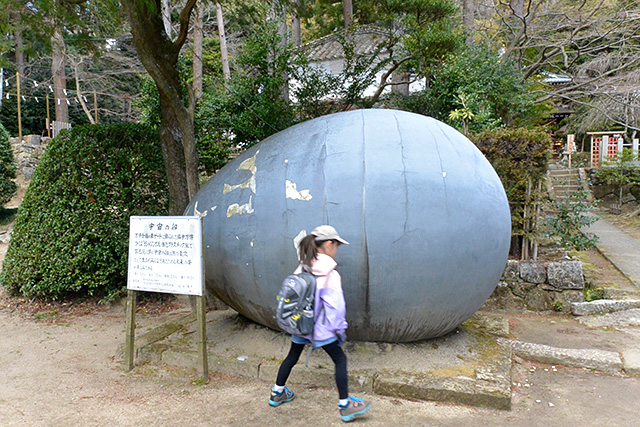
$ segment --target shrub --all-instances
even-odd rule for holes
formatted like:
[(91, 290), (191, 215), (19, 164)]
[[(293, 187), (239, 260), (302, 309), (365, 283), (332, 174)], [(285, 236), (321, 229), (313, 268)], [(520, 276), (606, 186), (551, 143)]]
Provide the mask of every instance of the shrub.
[(41, 161), (18, 212), (12, 237), (0, 276), (3, 285), (10, 293), (49, 299), (58, 299), (96, 295), (109, 300), (117, 297), (126, 286), (129, 219), (130, 215), (164, 215), (167, 211), (167, 186), (163, 160), (156, 132), (140, 125), (122, 124), (103, 126), (91, 125), (76, 127), (63, 133), (51, 142)]
[[(533, 130), (521, 128), (504, 128), (485, 132), (471, 136), (474, 142), (492, 164), (503, 184), (510, 204), (512, 221), (512, 234), (518, 238), (513, 240), (511, 254), (516, 255), (521, 238), (526, 238), (531, 241), (536, 240), (537, 226), (530, 221), (533, 216), (530, 212), (535, 205), (539, 204), (546, 195), (545, 191), (537, 191), (539, 183), (544, 179), (547, 169), (550, 155), (551, 139), (547, 133), (541, 130)], [(528, 210), (530, 215), (524, 215)]]
[(547, 233), (548, 236), (558, 238), (560, 245), (566, 249), (579, 251), (589, 249), (595, 246), (599, 238), (591, 233), (583, 232), (582, 230), (589, 227), (598, 220), (598, 217), (590, 214), (595, 208), (595, 202), (589, 201), (589, 191), (579, 190), (569, 194), (568, 198), (550, 202), (550, 205), (552, 213), (546, 218), (544, 222), (550, 229)]
[(3, 208), (6, 203), (12, 198), (16, 191), (16, 184), (12, 179), (16, 178), (16, 168), (13, 157), (13, 154), (9, 139), (9, 134), (0, 123), (0, 208)]

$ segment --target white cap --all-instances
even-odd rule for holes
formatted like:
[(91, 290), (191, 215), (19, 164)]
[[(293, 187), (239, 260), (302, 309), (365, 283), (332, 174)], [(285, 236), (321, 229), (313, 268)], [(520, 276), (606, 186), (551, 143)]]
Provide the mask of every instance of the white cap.
[(329, 225), (322, 225), (315, 228), (311, 233), (314, 237), (315, 236), (317, 241), (335, 240), (343, 244), (349, 244), (347, 241), (340, 237), (338, 233), (335, 228)]

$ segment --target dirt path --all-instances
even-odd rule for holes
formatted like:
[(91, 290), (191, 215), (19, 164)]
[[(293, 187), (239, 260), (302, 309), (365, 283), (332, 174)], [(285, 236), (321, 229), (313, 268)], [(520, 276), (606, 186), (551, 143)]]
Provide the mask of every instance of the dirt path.
[[(335, 405), (336, 390), (310, 387), (294, 389), (298, 397), (292, 402), (273, 409), (267, 405), (268, 391), (271, 384), (237, 377), (212, 374), (208, 384), (198, 384), (195, 372), (164, 365), (148, 364), (136, 367), (131, 373), (125, 373), (115, 355), (117, 347), (125, 341), (125, 313), (121, 306), (108, 307), (87, 303), (76, 306), (31, 304), (27, 301), (8, 298), (0, 286), (0, 426), (190, 426), (341, 425)], [(582, 370), (531, 364), (516, 360), (513, 369), (513, 411), (490, 410), (385, 397), (375, 395), (365, 396), (375, 404), (368, 416), (354, 423), (376, 426), (402, 425), (469, 426), (568, 426), (583, 425), (588, 426), (635, 425), (638, 417), (637, 398), (640, 394), (640, 378), (604, 375)], [(515, 331), (533, 340), (555, 329), (578, 343), (583, 338), (594, 343), (603, 338), (601, 331), (590, 331), (572, 324), (571, 318), (534, 322), (537, 315), (529, 313), (514, 320)], [(171, 311), (143, 306), (137, 316), (138, 333), (183, 315), (187, 307), (174, 305)], [(7, 246), (0, 237), (0, 263)], [(597, 265), (600, 278), (611, 267)], [(615, 273), (605, 276), (616, 282)]]
[[(203, 385), (194, 382), (195, 372), (151, 364), (140, 366), (130, 373), (123, 372), (119, 361), (113, 359), (117, 346), (124, 341), (124, 312), (121, 307), (109, 308), (94, 306), (95, 311), (82, 315), (43, 310), (34, 315), (12, 306), (13, 302), (4, 298), (0, 314), (0, 426), (72, 426), (275, 425), (341, 425), (335, 407), (336, 392), (328, 389), (297, 388), (295, 401), (277, 408), (267, 406), (267, 395), (270, 384), (229, 376), (212, 375), (209, 384)], [(514, 366), (514, 408), (511, 412), (407, 400), (371, 395), (374, 406), (369, 416), (355, 423), (382, 426), (397, 424), (457, 426), (496, 425), (522, 426), (545, 425), (633, 425), (638, 415), (636, 399), (640, 392), (640, 378), (602, 375), (586, 371), (516, 362)], [(185, 313), (183, 308), (169, 312), (138, 315), (139, 332)]]

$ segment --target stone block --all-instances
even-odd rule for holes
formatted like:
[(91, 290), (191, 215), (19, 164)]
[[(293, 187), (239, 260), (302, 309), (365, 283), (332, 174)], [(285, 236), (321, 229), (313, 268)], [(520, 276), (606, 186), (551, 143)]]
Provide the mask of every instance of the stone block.
[(530, 291), (537, 286), (535, 283), (519, 282), (514, 282), (509, 285), (511, 290), (514, 295), (521, 298), (525, 298)]
[(34, 145), (40, 145), (41, 143), (41, 137), (38, 135), (27, 135), (23, 137), (23, 140), (25, 144)]
[(582, 263), (579, 261), (565, 261), (561, 262), (550, 262), (547, 267), (548, 283), (558, 289), (584, 289), (584, 279), (582, 267)]
[(585, 315), (607, 313), (640, 308), (640, 300), (595, 300), (597, 301), (572, 303), (571, 306), (571, 312), (575, 315)]
[(551, 294), (554, 301), (554, 308), (558, 307), (556, 306), (557, 302), (561, 303), (562, 311), (567, 313), (571, 311), (572, 303), (584, 302), (584, 292), (577, 290), (566, 290), (559, 292), (554, 292)]
[(397, 374), (382, 374), (377, 377), (374, 386), (374, 392), (381, 395), (424, 400), (429, 401), (437, 401), (507, 410), (511, 409), (511, 393), (509, 380), (498, 382), (475, 380), (463, 377), (451, 378), (444, 378), (428, 376), (404, 376)]
[(501, 280), (504, 281), (509, 281), (517, 279), (519, 274), (519, 262), (516, 260), (508, 260), (504, 271)]
[(625, 372), (629, 375), (640, 375), (640, 349), (628, 349), (622, 351), (623, 364), (623, 368)]
[(536, 287), (529, 292), (525, 298), (525, 303), (527, 307), (531, 310), (536, 311), (545, 311), (553, 309), (553, 301), (549, 293), (545, 291), (538, 287)]
[(526, 282), (540, 284), (545, 282), (546, 278), (547, 271), (544, 265), (536, 262), (529, 261), (519, 262), (519, 269), (520, 277)]
[(545, 345), (509, 340), (499, 339), (500, 343), (510, 346), (515, 354), (523, 359), (545, 364), (562, 365), (573, 367), (584, 368), (610, 373), (619, 373), (623, 366), (622, 359), (618, 353), (609, 351), (590, 349), (580, 349), (558, 348)]

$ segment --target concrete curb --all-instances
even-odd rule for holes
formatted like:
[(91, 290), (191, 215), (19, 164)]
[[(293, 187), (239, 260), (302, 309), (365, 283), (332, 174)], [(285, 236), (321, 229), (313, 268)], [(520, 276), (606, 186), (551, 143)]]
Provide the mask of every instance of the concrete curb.
[(578, 316), (585, 315), (598, 314), (622, 311), (636, 308), (640, 308), (640, 300), (597, 300), (589, 302), (577, 302), (571, 304), (571, 313)]
[(590, 349), (576, 349), (560, 348), (543, 345), (517, 341), (513, 340), (499, 339), (499, 343), (512, 349), (515, 354), (524, 359), (540, 363), (549, 364), (561, 365), (580, 368), (585, 368), (608, 373), (620, 373), (623, 369), (623, 363), (619, 354), (614, 352)]
[[(508, 322), (494, 316), (481, 316), (477, 315), (464, 328), (478, 345), (476, 356), (469, 358), (466, 347), (454, 347), (450, 356), (458, 363), (431, 368), (420, 368), (398, 367), (391, 364), (370, 364), (362, 368), (355, 363), (350, 365), (349, 376), (350, 391), (361, 394), (374, 393), (387, 396), (409, 398), (507, 410), (511, 409), (511, 370), (512, 350), (498, 343), (496, 335), (508, 336)], [(163, 325), (144, 334), (136, 339), (136, 363), (148, 361), (193, 369), (197, 367), (198, 357), (192, 342), (192, 332), (184, 325), (194, 319), (189, 315), (171, 323)], [(277, 360), (256, 355), (238, 357), (217, 352), (212, 348), (208, 348), (208, 371), (256, 379), (271, 383), (277, 375), (279, 364)], [(292, 372), (288, 384), (334, 388), (335, 383), (333, 364), (317, 364), (307, 367), (302, 362)], [(369, 355), (379, 347), (380, 343), (355, 343), (346, 351)], [(438, 348), (438, 344), (415, 344), (414, 349), (427, 357)], [(177, 332), (191, 337), (186, 340), (171, 341), (170, 336)], [(393, 351), (393, 345), (389, 344), (384, 353)], [(117, 357), (121, 358), (124, 353), (120, 348)], [(448, 339), (444, 339), (438, 343), (442, 346)], [(454, 352), (464, 350), (456, 357)], [(456, 335), (448, 338), (455, 342)]]
[[(475, 378), (462, 377), (450, 378), (408, 373), (401, 374), (372, 371), (349, 371), (349, 388), (356, 393), (374, 393), (386, 396), (434, 401), (505, 410), (511, 410), (511, 390), (510, 369), (511, 351), (507, 349), (498, 359), (510, 362), (502, 373), (497, 366), (486, 370), (478, 369)], [(246, 359), (242, 360), (209, 354), (208, 359), (210, 372), (226, 374), (258, 379), (271, 383), (277, 375), (279, 365)], [(333, 368), (316, 367), (308, 368), (301, 366), (291, 372), (288, 383), (331, 388), (336, 387)], [(164, 350), (149, 350), (145, 353), (161, 354), (161, 362), (170, 365), (192, 368), (196, 367), (197, 353), (193, 351), (175, 351), (166, 349)]]

